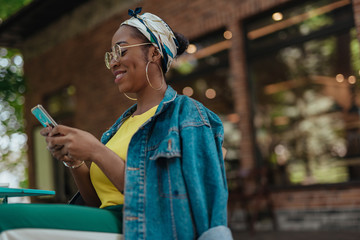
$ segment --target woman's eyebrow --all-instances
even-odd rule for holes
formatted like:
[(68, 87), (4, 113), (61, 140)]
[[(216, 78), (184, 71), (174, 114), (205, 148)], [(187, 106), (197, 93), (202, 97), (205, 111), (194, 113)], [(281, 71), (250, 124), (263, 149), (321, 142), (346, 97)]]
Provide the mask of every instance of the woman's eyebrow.
[(123, 44), (125, 43), (128, 44), (128, 42), (124, 41), (120, 41), (115, 44), (120, 44), (118, 45)]

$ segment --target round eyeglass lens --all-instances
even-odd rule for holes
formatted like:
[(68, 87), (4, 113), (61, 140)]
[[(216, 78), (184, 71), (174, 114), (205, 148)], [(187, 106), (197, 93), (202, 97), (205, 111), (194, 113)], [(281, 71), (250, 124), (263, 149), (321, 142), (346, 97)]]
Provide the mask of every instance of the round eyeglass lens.
[(114, 60), (117, 61), (120, 59), (122, 53), (120, 45), (116, 44), (115, 45), (113, 48), (113, 52), (115, 53)]
[(111, 58), (111, 56), (112, 54), (108, 52), (106, 52), (105, 55), (105, 63), (107, 68), (110, 69), (110, 64), (112, 56)]

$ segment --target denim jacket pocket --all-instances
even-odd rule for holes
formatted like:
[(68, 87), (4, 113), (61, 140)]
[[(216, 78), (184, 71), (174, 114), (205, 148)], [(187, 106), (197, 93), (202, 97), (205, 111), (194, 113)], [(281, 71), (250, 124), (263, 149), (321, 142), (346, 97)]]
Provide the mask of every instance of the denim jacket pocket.
[(149, 159), (152, 160), (157, 160), (161, 158), (167, 159), (176, 158), (181, 158), (180, 139), (179, 133), (176, 131), (170, 131), (169, 134), (162, 139), (158, 142), (148, 149), (150, 153)]
[(182, 171), (181, 160), (181, 152), (180, 137), (177, 131), (170, 131), (169, 134), (162, 139), (156, 144), (151, 148), (149, 152), (150, 166), (155, 166), (156, 170), (152, 171), (157, 175), (157, 182), (153, 184), (154, 188), (156, 186), (159, 196), (163, 198), (179, 199), (187, 199), (186, 189)]

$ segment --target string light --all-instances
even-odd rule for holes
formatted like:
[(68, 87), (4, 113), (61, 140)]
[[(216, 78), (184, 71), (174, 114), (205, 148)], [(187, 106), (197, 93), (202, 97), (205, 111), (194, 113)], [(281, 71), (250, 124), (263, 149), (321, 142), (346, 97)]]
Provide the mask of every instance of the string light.
[(182, 91), (183, 94), (188, 96), (192, 96), (194, 92), (192, 88), (188, 86), (186, 87), (184, 87)]
[(223, 35), (225, 39), (230, 40), (232, 37), (232, 32), (227, 30), (228, 31), (225, 31)]
[(335, 78), (337, 82), (339, 82), (340, 83), (344, 81), (344, 76), (341, 74), (337, 74)]
[(197, 51), (197, 47), (193, 44), (189, 44), (187, 49), (186, 52), (190, 54), (192, 54), (196, 52)]
[(275, 12), (274, 14), (273, 12), (272, 19), (275, 21), (281, 21), (283, 18), (283, 14), (279, 12)]
[(356, 83), (356, 79), (355, 76), (351, 75), (353, 76), (349, 76), (348, 81), (350, 84), (355, 84)]
[(206, 90), (205, 95), (208, 99), (214, 99), (216, 96), (216, 91), (214, 89), (210, 88)]

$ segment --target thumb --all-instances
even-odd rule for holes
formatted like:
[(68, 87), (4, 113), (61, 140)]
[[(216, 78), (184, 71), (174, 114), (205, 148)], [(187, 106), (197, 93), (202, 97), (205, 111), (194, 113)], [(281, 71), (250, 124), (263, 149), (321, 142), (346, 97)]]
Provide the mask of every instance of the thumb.
[(46, 137), (47, 136), (48, 136), (52, 129), (51, 127), (46, 127), (44, 128), (40, 131), (40, 133), (41, 135)]
[(58, 125), (54, 127), (51, 131), (48, 136), (51, 137), (59, 135), (62, 136), (66, 135), (69, 131), (70, 128), (63, 125)]

